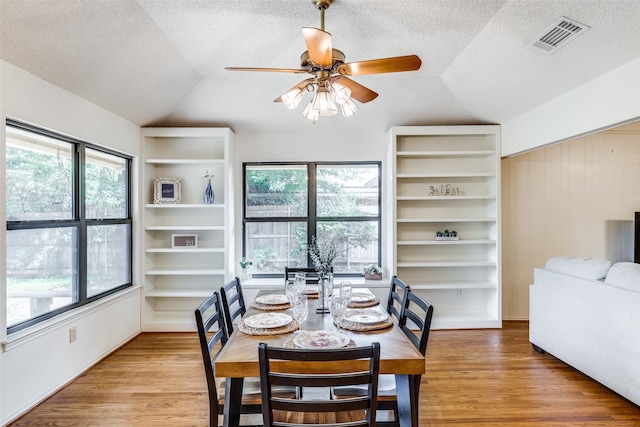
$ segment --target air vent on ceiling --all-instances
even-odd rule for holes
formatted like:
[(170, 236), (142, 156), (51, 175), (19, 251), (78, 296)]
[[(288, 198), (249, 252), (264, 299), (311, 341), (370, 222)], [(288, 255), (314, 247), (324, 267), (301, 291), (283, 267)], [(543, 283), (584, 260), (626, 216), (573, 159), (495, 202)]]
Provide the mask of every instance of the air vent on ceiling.
[(553, 53), (588, 30), (590, 27), (572, 20), (565, 17), (560, 17), (555, 23), (539, 34), (531, 43), (532, 45), (541, 49), (549, 53)]

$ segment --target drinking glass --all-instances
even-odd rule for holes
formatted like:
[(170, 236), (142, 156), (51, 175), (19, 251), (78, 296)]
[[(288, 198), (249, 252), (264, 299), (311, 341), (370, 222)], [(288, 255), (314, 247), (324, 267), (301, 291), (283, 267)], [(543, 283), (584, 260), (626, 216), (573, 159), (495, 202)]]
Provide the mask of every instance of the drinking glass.
[(299, 323), (299, 330), (302, 330), (302, 322), (307, 318), (308, 312), (308, 301), (306, 295), (301, 294), (297, 294), (294, 298), (293, 307), (293, 316), (295, 320)]
[(347, 281), (342, 281), (340, 287), (340, 297), (344, 302), (346, 306), (350, 303), (352, 296), (352, 286), (351, 282)]
[(346, 312), (347, 306), (343, 300), (340, 295), (336, 294), (331, 298), (330, 303), (330, 309), (333, 321), (339, 332), (340, 328), (340, 323)]

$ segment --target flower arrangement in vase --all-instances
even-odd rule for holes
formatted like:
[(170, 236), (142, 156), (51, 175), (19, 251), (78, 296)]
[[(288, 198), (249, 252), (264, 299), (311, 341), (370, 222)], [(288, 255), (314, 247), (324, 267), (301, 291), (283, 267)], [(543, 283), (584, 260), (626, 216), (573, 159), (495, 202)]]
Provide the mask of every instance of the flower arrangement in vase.
[(314, 264), (314, 267), (318, 274), (324, 276), (328, 275), (331, 271), (333, 263), (337, 255), (337, 244), (332, 240), (327, 240), (319, 243), (315, 236), (312, 236), (312, 239), (308, 249), (310, 256)]
[(381, 267), (375, 264), (371, 264), (365, 267), (364, 268), (364, 275), (366, 280), (381, 280), (383, 271)]
[(319, 282), (319, 289), (318, 304), (316, 312), (323, 313), (328, 312), (329, 308), (327, 299), (328, 295), (331, 291), (333, 280), (332, 266), (337, 254), (337, 244), (332, 240), (326, 240), (322, 242), (318, 241), (315, 236), (312, 236), (311, 243), (308, 248), (309, 254), (314, 264), (314, 267), (318, 274)]
[(247, 260), (244, 256), (239, 263), (241, 267), (241, 281), (245, 281), (253, 279), (252, 278), (252, 261)]

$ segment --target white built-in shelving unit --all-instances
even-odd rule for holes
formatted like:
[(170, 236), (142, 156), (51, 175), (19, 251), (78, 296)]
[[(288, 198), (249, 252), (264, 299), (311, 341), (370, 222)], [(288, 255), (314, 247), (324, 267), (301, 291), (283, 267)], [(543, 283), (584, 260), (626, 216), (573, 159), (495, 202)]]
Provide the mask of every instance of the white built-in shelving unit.
[[(409, 284), (413, 291), (424, 297), (434, 308), (433, 329), (502, 327), (501, 307), (500, 226), (500, 126), (423, 126), (417, 127), (392, 127), (389, 132), (390, 142), (388, 179), (393, 211), (387, 230), (392, 247), (389, 251), (390, 263), (395, 274)], [(456, 230), (459, 240), (435, 240), (436, 231)], [(438, 191), (448, 186), (451, 191), (447, 195)]]
[[(194, 311), (201, 301), (220, 288), (230, 277), (230, 258), (233, 251), (232, 225), (233, 217), (232, 164), (233, 132), (227, 128), (142, 128), (144, 162), (143, 173), (143, 196), (145, 201), (143, 218), (144, 238), (143, 272), (144, 276), (143, 321), (143, 331), (195, 331)], [(181, 184), (181, 201), (175, 204), (160, 203), (154, 204), (154, 183), (156, 178), (178, 179)], [(197, 235), (197, 247), (172, 247), (173, 234)], [(203, 195), (208, 181), (203, 177), (207, 171), (215, 176), (211, 181), (215, 196), (214, 204), (204, 204)]]

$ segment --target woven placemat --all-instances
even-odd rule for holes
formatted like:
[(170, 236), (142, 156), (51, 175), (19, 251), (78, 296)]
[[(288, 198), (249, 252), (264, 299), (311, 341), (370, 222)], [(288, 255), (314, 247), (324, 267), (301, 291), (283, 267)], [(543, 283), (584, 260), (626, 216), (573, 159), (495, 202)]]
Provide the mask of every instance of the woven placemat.
[[(294, 342), (295, 335), (293, 335), (289, 337), (283, 342), (283, 346), (284, 348), (295, 349), (301, 349), (301, 347), (297, 346)], [(356, 344), (354, 340), (350, 340), (350, 341), (346, 346), (341, 348), (351, 348), (356, 347)]]
[(239, 331), (245, 334), (250, 335), (265, 335), (263, 336), (274, 335), (287, 334), (299, 329), (299, 323), (293, 318), (292, 322), (287, 325), (281, 327), (275, 328), (256, 328), (250, 327), (245, 324), (244, 320), (241, 320), (238, 326)]
[(362, 308), (371, 307), (379, 304), (380, 302), (379, 298), (374, 298), (374, 299), (370, 301), (358, 302), (353, 302), (353, 301), (348, 304), (348, 308)]
[(389, 315), (386, 320), (377, 323), (367, 324), (358, 323), (350, 321), (344, 319), (340, 321), (340, 326), (341, 328), (353, 331), (370, 331), (384, 329), (393, 326), (394, 323), (392, 318)]
[(253, 301), (251, 305), (252, 308), (265, 311), (279, 311), (289, 309), (291, 306), (291, 304), (287, 302), (288, 303), (282, 304), (264, 304), (254, 301)]

